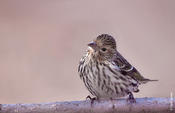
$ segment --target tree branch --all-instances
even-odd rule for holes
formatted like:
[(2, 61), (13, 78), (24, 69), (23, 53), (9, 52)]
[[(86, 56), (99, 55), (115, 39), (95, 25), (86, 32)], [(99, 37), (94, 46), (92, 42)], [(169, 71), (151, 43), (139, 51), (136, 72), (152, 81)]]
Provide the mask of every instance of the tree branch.
[(61, 102), (46, 103), (36, 104), (1, 104), (0, 113), (140, 113), (138, 112), (147, 113), (170, 113), (168, 112), (174, 113), (175, 111), (175, 106), (174, 101), (175, 103), (175, 98), (169, 99), (171, 98), (137, 98), (136, 101), (136, 103), (132, 104), (127, 102), (126, 99), (108, 100), (95, 101), (91, 107), (91, 105), (90, 100), (82, 101)]

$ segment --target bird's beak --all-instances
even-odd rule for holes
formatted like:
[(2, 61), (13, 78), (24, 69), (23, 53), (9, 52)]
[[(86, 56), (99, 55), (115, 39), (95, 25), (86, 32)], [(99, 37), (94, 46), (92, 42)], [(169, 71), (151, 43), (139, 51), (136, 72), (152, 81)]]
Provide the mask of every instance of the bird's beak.
[(94, 42), (92, 42), (87, 45), (96, 51), (97, 47), (97, 44)]

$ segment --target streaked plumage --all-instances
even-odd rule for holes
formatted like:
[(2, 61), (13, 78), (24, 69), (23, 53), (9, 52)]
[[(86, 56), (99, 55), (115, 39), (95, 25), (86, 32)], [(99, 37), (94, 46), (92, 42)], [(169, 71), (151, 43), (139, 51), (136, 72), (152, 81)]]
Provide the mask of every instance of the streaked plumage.
[(107, 34), (102, 34), (97, 37), (92, 43), (88, 44), (88, 48), (86, 53), (81, 59), (79, 65), (78, 70), (80, 77), (83, 81), (86, 87), (92, 95), (93, 95), (98, 98), (114, 98), (123, 97), (133, 92), (137, 92), (139, 91), (138, 86), (143, 83), (145, 83), (152, 80), (144, 78), (121, 54), (117, 51), (116, 47), (116, 43), (115, 39), (111, 36)]

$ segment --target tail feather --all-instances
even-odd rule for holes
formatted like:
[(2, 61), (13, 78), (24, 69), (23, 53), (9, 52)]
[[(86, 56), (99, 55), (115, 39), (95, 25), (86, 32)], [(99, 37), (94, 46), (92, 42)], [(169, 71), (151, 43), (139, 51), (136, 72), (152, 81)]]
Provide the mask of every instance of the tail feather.
[(155, 80), (147, 79), (146, 78), (141, 81), (140, 82), (144, 84), (148, 82), (151, 82), (154, 81), (152, 82), (157, 81), (159, 80)]

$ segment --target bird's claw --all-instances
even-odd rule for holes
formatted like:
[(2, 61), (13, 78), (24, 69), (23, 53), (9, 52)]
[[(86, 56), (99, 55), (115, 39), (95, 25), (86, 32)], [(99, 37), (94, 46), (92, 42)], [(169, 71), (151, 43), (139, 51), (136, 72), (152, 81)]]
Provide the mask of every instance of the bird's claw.
[(132, 93), (130, 92), (129, 91), (129, 96), (127, 100), (127, 102), (132, 103), (130, 104), (135, 103), (136, 103), (136, 101)]
[(92, 98), (92, 96), (91, 98), (89, 94), (86, 98), (87, 99), (85, 100), (90, 99), (91, 103), (91, 107), (96, 99), (97, 100), (99, 99), (95, 97)]

